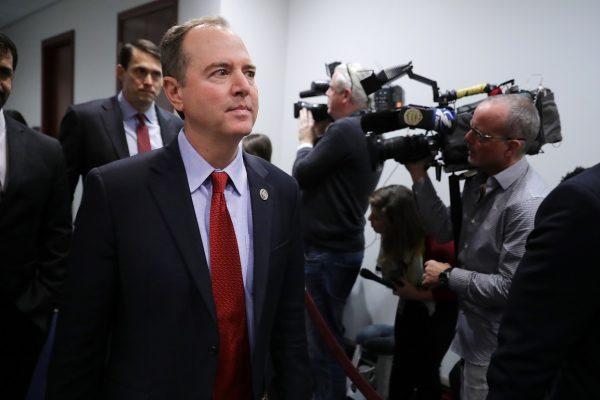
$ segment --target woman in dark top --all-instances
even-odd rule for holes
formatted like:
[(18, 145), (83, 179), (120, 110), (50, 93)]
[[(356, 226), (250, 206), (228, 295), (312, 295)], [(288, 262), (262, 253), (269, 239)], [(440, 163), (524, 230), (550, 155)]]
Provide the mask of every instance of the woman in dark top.
[(456, 298), (449, 291), (436, 289), (432, 290), (422, 287), (423, 261), (433, 258), (450, 262), (453, 254), (453, 244), (439, 245), (425, 237), (425, 233), (413, 195), (410, 189), (400, 185), (391, 185), (376, 190), (370, 197), (371, 212), (369, 219), (374, 230), (381, 235), (381, 248), (378, 260), (384, 278), (391, 280), (398, 285), (394, 293), (400, 297), (395, 322), (395, 349), (389, 391), (389, 400), (408, 399), (440, 400), (441, 396), (441, 385), (439, 375), (439, 367), (453, 337), (457, 311)]

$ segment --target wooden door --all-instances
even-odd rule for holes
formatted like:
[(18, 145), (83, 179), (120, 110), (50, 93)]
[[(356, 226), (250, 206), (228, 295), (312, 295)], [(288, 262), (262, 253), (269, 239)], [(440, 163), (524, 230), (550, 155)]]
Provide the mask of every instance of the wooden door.
[(42, 42), (42, 122), (41, 131), (51, 136), (57, 137), (59, 132), (60, 123), (67, 109), (73, 102), (74, 96), (73, 92), (74, 86), (74, 50), (75, 34), (73, 30), (47, 39)]

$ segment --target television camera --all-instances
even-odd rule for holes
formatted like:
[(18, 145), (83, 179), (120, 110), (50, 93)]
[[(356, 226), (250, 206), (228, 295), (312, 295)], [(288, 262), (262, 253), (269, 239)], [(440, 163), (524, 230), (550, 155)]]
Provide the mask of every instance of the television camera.
[[(442, 167), (446, 172), (454, 172), (469, 169), (468, 161), (468, 152), (464, 136), (470, 128), (470, 121), (474, 111), (480, 101), (456, 107), (456, 100), (473, 95), (485, 93), (490, 96), (506, 93), (518, 93), (529, 97), (538, 110), (541, 120), (541, 126), (535, 142), (528, 147), (527, 154), (539, 154), (544, 143), (555, 143), (562, 140), (559, 116), (552, 91), (547, 88), (541, 87), (530, 91), (522, 90), (510, 80), (497, 85), (491, 84), (482, 84), (458, 90), (451, 90), (441, 93), (436, 81), (413, 73), (412, 62), (383, 70), (378, 73), (373, 73), (360, 82), (367, 94), (373, 93), (393, 81), (405, 75), (431, 87), (433, 92), (433, 100), (438, 105), (434, 107), (411, 105), (403, 106), (395, 109), (371, 113), (362, 117), (361, 126), (367, 134), (372, 164), (374, 168), (382, 162), (392, 158), (401, 163), (412, 162), (431, 156), (436, 169), (436, 176), (439, 181)], [(384, 138), (381, 134), (402, 129), (422, 128), (427, 133), (388, 138)]]

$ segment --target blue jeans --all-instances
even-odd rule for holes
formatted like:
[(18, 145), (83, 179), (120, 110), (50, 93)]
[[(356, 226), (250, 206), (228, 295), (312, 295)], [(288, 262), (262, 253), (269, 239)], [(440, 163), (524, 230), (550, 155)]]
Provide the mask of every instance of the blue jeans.
[[(313, 299), (319, 311), (339, 343), (343, 346), (344, 329), (342, 321), (344, 306), (357, 277), (363, 258), (364, 251), (352, 252), (334, 252), (311, 248), (307, 248), (305, 254), (305, 270), (306, 288)], [(346, 379), (345, 374), (322, 339), (311, 320), (307, 317), (308, 348), (312, 371), (315, 384), (314, 400), (338, 400), (346, 398)]]

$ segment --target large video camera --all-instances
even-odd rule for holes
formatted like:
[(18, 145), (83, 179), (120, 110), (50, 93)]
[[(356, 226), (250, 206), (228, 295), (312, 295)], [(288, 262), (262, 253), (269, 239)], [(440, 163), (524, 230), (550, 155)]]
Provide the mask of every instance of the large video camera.
[[(368, 111), (382, 111), (394, 109), (400, 107), (404, 104), (404, 92), (401, 86), (392, 86), (384, 83), (375, 90), (366, 95), (374, 93), (373, 100), (373, 107)], [(318, 122), (328, 119), (332, 120), (327, 111), (327, 104), (315, 103), (311, 103), (304, 101), (299, 101), (294, 104), (294, 118), (298, 119), (301, 108), (305, 108), (311, 112), (315, 121)], [(301, 99), (325, 95), (330, 86), (330, 79), (325, 80), (316, 80), (311, 83), (310, 89), (302, 91), (298, 94)], [(336, 61), (325, 65), (327, 75), (331, 77), (335, 69), (342, 62)]]
[[(438, 103), (438, 107), (430, 107), (411, 105), (401, 107), (394, 110), (371, 113), (362, 117), (361, 124), (364, 131), (368, 133), (368, 141), (372, 164), (374, 168), (386, 159), (393, 159), (401, 163), (411, 162), (432, 156), (437, 170), (437, 177), (439, 181), (442, 166), (446, 172), (454, 172), (469, 169), (467, 148), (464, 136), (470, 128), (470, 121), (474, 111), (480, 101), (456, 107), (455, 103), (458, 99), (472, 95), (485, 93), (489, 96), (505, 93), (517, 93), (529, 97), (538, 110), (541, 120), (540, 131), (534, 143), (529, 146), (527, 154), (538, 154), (545, 143), (555, 143), (562, 140), (559, 116), (552, 91), (543, 87), (530, 91), (521, 90), (511, 80), (498, 85), (483, 84), (456, 91), (452, 90), (441, 94), (435, 81), (413, 73), (412, 62), (403, 65), (383, 70), (362, 80), (361, 84), (367, 94), (373, 93), (392, 81), (407, 74), (410, 78), (431, 86), (433, 91), (433, 100)], [(424, 134), (387, 138), (381, 137), (383, 133), (399, 130), (404, 128), (418, 128), (428, 131)]]

